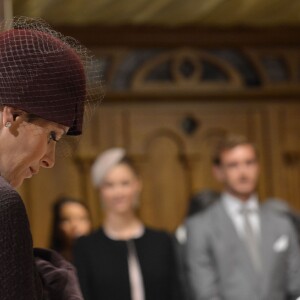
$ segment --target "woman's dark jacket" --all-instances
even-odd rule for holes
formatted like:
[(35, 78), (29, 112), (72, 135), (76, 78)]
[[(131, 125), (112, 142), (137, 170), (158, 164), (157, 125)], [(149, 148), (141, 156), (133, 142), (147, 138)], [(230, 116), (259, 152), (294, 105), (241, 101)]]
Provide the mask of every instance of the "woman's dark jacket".
[[(102, 229), (88, 236), (80, 238), (75, 246), (74, 256), (80, 283), (85, 300), (131, 300), (127, 257), (128, 251), (126, 241), (114, 240), (107, 237)], [(146, 300), (181, 300), (179, 293), (179, 288), (173, 247), (171, 237), (165, 232), (146, 228), (144, 235), (133, 240), (135, 245), (142, 273)]]

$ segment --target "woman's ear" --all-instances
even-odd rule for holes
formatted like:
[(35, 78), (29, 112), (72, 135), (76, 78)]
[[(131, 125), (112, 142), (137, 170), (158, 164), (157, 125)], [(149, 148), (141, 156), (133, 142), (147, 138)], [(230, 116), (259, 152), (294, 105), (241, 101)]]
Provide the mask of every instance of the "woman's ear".
[(0, 121), (1, 121), (1, 125), (4, 129), (4, 127), (11, 130), (10, 131), (13, 135), (17, 136), (18, 134), (18, 130), (19, 126), (23, 119), (18, 117), (22, 115), (22, 112), (19, 110), (17, 110), (9, 106), (4, 106), (1, 113), (2, 117)]
[(14, 120), (14, 114), (15, 110), (11, 107), (7, 106), (4, 106), (2, 112), (2, 121), (1, 119), (2, 125), (7, 127), (7, 124), (12, 124), (12, 123)]

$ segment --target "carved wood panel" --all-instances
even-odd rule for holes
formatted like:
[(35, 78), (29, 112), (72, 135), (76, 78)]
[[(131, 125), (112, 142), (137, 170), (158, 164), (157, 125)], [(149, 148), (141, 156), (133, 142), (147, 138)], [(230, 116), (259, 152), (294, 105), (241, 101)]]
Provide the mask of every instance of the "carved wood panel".
[(118, 146), (125, 147), (140, 171), (144, 184), (138, 213), (147, 224), (172, 231), (184, 218), (191, 193), (207, 188), (218, 189), (219, 187), (212, 175), (210, 159), (212, 148), (218, 139), (227, 131), (244, 134), (257, 144), (260, 153), (262, 172), (259, 185), (259, 193), (262, 199), (268, 196), (275, 196), (284, 198), (296, 208), (300, 210), (299, 201), (300, 197), (299, 182), (300, 171), (299, 160), (300, 105), (287, 103), (283, 105), (275, 104), (271, 106), (267, 103), (237, 102), (224, 103), (196, 102), (190, 103), (186, 101), (174, 102), (170, 100), (170, 104), (145, 102), (141, 104), (115, 103), (100, 106), (87, 126), (75, 156), (67, 157), (59, 156), (54, 170), (46, 170), (25, 184), (21, 191), (29, 211), (34, 239), (37, 246), (48, 246), (51, 221), (51, 206), (56, 197), (63, 194), (79, 198), (86, 202), (90, 208), (95, 226), (99, 226), (102, 216), (98, 193), (92, 186), (90, 178), (90, 167), (97, 154), (107, 148)]
[[(180, 224), (185, 216), (189, 198), (191, 194), (205, 188), (219, 189), (218, 185), (213, 177), (211, 169), (211, 153), (216, 142), (227, 132), (233, 132), (246, 135), (257, 143), (259, 149), (263, 150), (262, 122), (263, 114), (258, 111), (230, 105), (213, 108), (209, 105), (196, 104), (192, 105), (185, 104), (179, 107), (175, 105), (151, 107), (151, 109), (131, 109), (129, 119), (129, 138), (128, 147), (129, 151), (140, 163), (145, 184), (144, 196), (142, 200), (141, 215), (152, 226), (173, 230)], [(269, 188), (267, 182), (261, 176), (260, 192), (261, 196), (265, 197)], [(187, 132), (184, 121), (193, 120), (196, 128), (193, 132)], [(262, 165), (263, 173), (266, 168)]]
[(269, 108), (270, 122), (270, 131), (271, 145), (270, 150), (272, 154), (272, 162), (274, 178), (273, 183), (274, 184), (273, 189), (275, 195), (288, 200), (292, 207), (300, 211), (300, 105), (274, 105)]

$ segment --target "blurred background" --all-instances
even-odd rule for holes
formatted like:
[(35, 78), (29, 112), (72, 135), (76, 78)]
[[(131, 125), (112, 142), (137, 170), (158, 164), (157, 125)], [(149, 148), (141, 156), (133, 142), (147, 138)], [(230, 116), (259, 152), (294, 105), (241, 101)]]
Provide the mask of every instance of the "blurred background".
[(260, 199), (275, 196), (285, 199), (295, 210), (300, 212), (300, 2), (296, 0), (134, 0), (127, 1), (117, 0), (0, 0), (0, 19), (21, 15), (43, 18), (64, 34), (73, 36), (94, 52), (94, 67), (102, 74), (106, 88), (104, 101), (91, 116), (75, 153), (69, 156), (58, 155), (55, 169), (43, 171), (35, 178), (25, 183), (20, 191), (27, 204), (35, 246), (48, 246), (51, 221), (51, 206), (57, 197), (63, 195), (82, 199), (91, 210), (94, 226), (101, 224), (101, 211), (97, 193), (92, 186), (90, 176), (90, 166), (100, 152), (110, 147), (120, 146), (126, 148), (143, 178), (144, 186), (139, 212), (143, 221), (148, 225), (173, 231), (185, 217), (190, 195), (207, 188), (217, 190), (218, 186), (212, 176), (210, 159), (215, 143), (228, 132), (244, 134), (257, 144), (260, 155), (262, 172), (259, 188)]

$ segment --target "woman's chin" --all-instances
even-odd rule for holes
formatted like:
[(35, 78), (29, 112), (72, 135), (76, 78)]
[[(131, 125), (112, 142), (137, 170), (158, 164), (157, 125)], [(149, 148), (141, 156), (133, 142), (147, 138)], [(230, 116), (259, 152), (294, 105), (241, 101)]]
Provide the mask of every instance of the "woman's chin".
[(13, 179), (9, 182), (12, 187), (14, 188), (18, 188), (23, 184), (24, 180), (24, 178), (16, 178), (14, 179)]
[(125, 207), (116, 207), (118, 208), (114, 208), (113, 211), (117, 214), (121, 215), (125, 215), (132, 212), (132, 208), (130, 207), (131, 208)]

